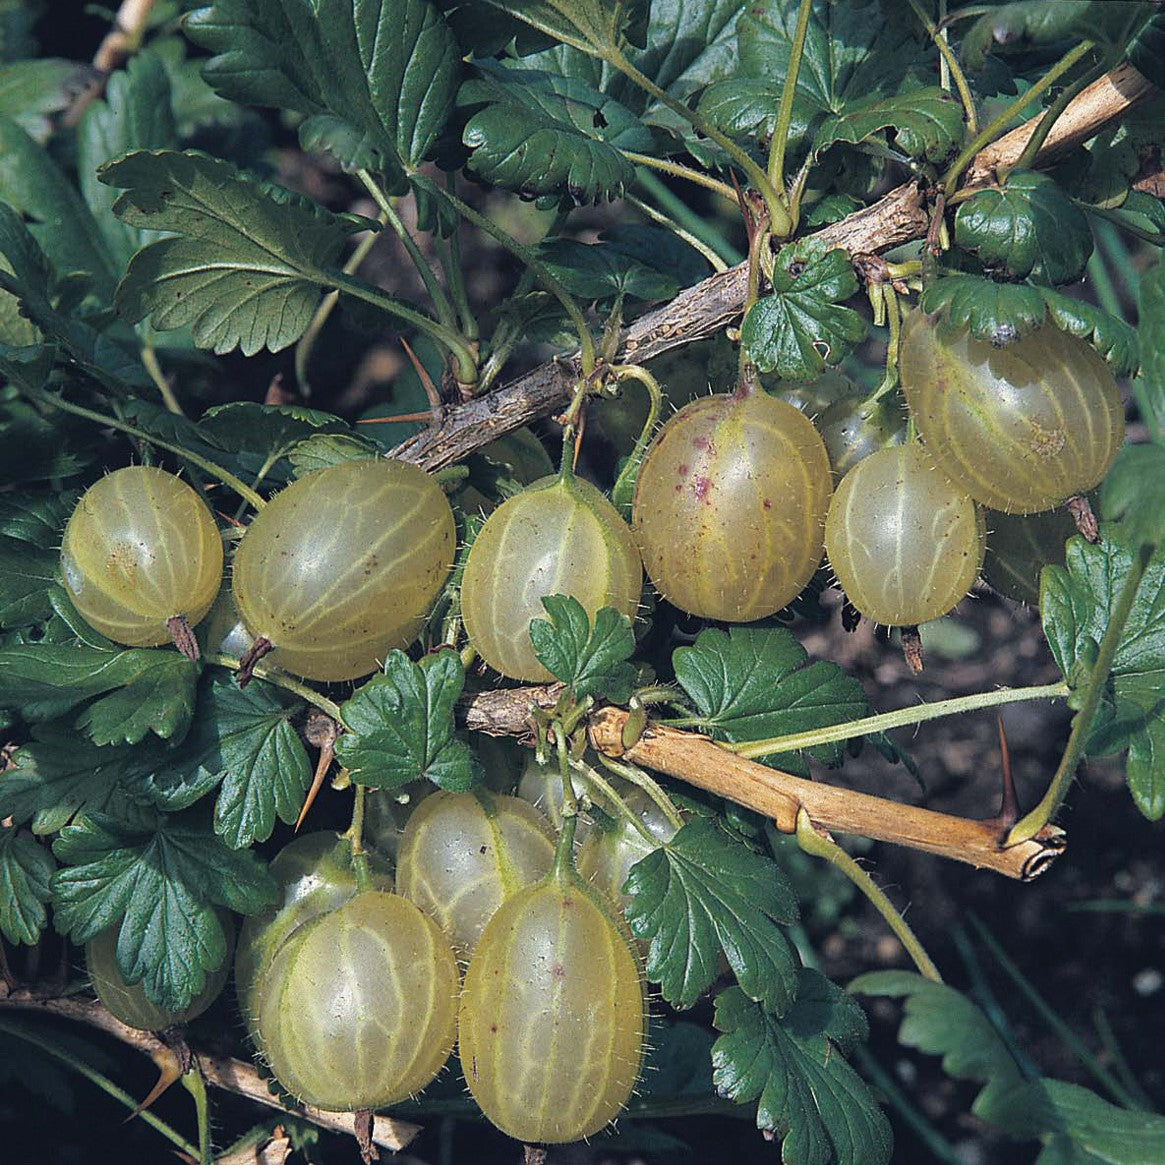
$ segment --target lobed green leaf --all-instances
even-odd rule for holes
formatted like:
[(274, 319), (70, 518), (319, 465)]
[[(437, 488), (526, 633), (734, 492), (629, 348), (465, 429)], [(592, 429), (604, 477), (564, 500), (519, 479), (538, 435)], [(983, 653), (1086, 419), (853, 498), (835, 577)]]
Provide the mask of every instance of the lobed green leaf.
[(100, 180), (125, 189), (114, 204), (114, 211), (128, 226), (173, 232), (175, 236), (151, 243), (134, 256), (117, 291), (117, 310), (133, 323), (147, 317), (160, 330), (191, 325), (196, 344), (222, 354), (237, 348), (249, 356), (265, 347), (274, 352), (298, 340), (309, 324), (331, 268), (355, 226), (290, 195), (278, 192), (239, 173), (232, 164), (193, 152), (139, 151), (101, 168)]
[(1137, 402), (1154, 440), (1159, 444), (1165, 443), (1165, 265), (1159, 261), (1142, 275), (1140, 282), (1138, 312), (1138, 332), (1142, 362), (1141, 380), (1134, 386)]
[(82, 69), (76, 62), (52, 58), (13, 61), (0, 65), (0, 119), (13, 119), (31, 136), (39, 141), (47, 138), (51, 130), (51, 116), (67, 108), (79, 87), (87, 82)]
[[(702, 716), (702, 725), (717, 739), (736, 741), (761, 740), (853, 720), (868, 714), (868, 702), (859, 681), (845, 675), (836, 664), (826, 661), (809, 662), (808, 654), (790, 631), (775, 627), (731, 627), (727, 631), (711, 628), (701, 631), (692, 646), (678, 648), (672, 653), (675, 676)], [(809, 749), (810, 755), (824, 764), (840, 764), (846, 745), (840, 742)], [(807, 768), (794, 753), (766, 757), (768, 764), (807, 774)]]
[(118, 966), (128, 983), (140, 982), (148, 998), (167, 1010), (182, 1010), (203, 989), (207, 973), (216, 969), (228, 955), (227, 939), (215, 906), (225, 907), (246, 914), (256, 913), (276, 900), (276, 886), (260, 857), (248, 850), (232, 851), (206, 827), (187, 823), (173, 817), (163, 817), (154, 828), (131, 828), (110, 817), (93, 814), (63, 828), (52, 849), (64, 865), (52, 878), (54, 922), (58, 930), (80, 945), (112, 925), (120, 924), (117, 948)]
[(482, 0), (487, 4), (555, 39), (584, 50), (594, 50), (597, 55), (605, 56), (619, 50), (624, 36), (633, 44), (641, 46), (644, 42), (651, 0)]
[(781, 1015), (789, 1007), (797, 988), (798, 958), (782, 928), (798, 919), (797, 901), (777, 865), (727, 833), (714, 819), (699, 817), (687, 822), (672, 839), (633, 866), (624, 889), (632, 898), (625, 915), (634, 936), (648, 943), (647, 972), (649, 979), (660, 984), (662, 994), (674, 1007), (689, 1008), (712, 985), (718, 973), (718, 956), (722, 950), (746, 997), (761, 1001), (767, 1010)]
[(479, 764), (468, 746), (454, 735), (453, 707), (464, 685), (464, 670), (457, 652), (443, 649), (414, 663), (402, 652), (394, 649), (385, 660), (384, 674), (374, 676), (342, 705), (343, 721), (349, 731), (340, 737), (336, 749), (337, 758), (348, 769), (354, 781), (372, 788), (395, 789), (413, 780), (428, 779), (444, 789), (463, 792), (479, 780)]
[(47, 920), (45, 905), (51, 898), (50, 880), (57, 866), (50, 851), (38, 843), (30, 834), (12, 827), (0, 827), (0, 934), (13, 944), (34, 945), (38, 940)]
[[(30, 546), (26, 542), (0, 535), (0, 628), (6, 629), (33, 625), (48, 617), (52, 610), (49, 600), (49, 588), (55, 577), (58, 555), (52, 551)], [(4, 704), (3, 691), (6, 679), (0, 674), (0, 705)]]
[(964, 133), (964, 111), (959, 101), (941, 88), (926, 87), (886, 97), (877, 95), (848, 103), (842, 113), (827, 116), (814, 131), (813, 142), (814, 154), (819, 156), (832, 145), (840, 142), (858, 144), (888, 130), (890, 144), (910, 157), (939, 163), (961, 144)]
[(617, 703), (624, 702), (629, 696), (637, 674), (628, 661), (635, 651), (634, 636), (629, 618), (612, 608), (604, 607), (596, 613), (593, 629), (585, 610), (575, 598), (564, 595), (550, 595), (541, 599), (550, 619), (531, 620), (530, 635), (534, 653), (543, 666), (564, 683), (580, 698), (588, 695), (603, 696)]
[(775, 1017), (734, 987), (717, 995), (714, 1024), (722, 1034), (713, 1046), (714, 1085), (721, 1094), (741, 1103), (758, 1101), (757, 1125), (782, 1142), (781, 1159), (784, 1165), (884, 1165), (891, 1159), (892, 1143), (890, 1126), (866, 1084), (843, 1057), (866, 1033), (865, 1017), (856, 1003), (817, 972), (804, 969), (800, 974), (796, 1002), (782, 1018)]
[(827, 365), (837, 365), (866, 334), (866, 325), (861, 316), (841, 303), (859, 290), (848, 253), (839, 248), (823, 254), (793, 246), (782, 249), (773, 273), (773, 293), (757, 301), (745, 317), (740, 337), (755, 365), (763, 372), (775, 372), (784, 379), (810, 379), (819, 375)]

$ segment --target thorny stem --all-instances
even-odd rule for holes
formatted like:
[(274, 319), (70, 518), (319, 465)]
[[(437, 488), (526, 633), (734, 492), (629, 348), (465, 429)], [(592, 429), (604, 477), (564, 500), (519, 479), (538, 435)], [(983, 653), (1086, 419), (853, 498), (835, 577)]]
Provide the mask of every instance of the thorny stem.
[(1085, 41), (1071, 50), (1030, 88), (1016, 98), (985, 127), (968, 142), (949, 169), (943, 179), (943, 187), (948, 197), (954, 194), (962, 173), (980, 150), (1001, 134), (1015, 117), (1051, 87), (1083, 57), (1092, 49), (1092, 42)]
[(577, 333), (580, 345), (580, 358), (584, 375), (592, 370), (595, 360), (594, 341), (582, 311), (559, 281), (549, 271), (533, 249), (522, 244), (451, 191), (443, 190), (424, 177), (418, 176), (414, 181), (439, 199), (445, 199), (467, 220), (494, 239), (535, 273), (539, 283), (561, 303)]
[(1084, 695), (1073, 721), (1068, 741), (1058, 767), (1046, 793), (1037, 806), (1013, 827), (1004, 844), (1010, 845), (1030, 839), (1053, 818), (1063, 802), (1083, 755), (1091, 725), (1107, 685), (1107, 680), (1122, 638), (1124, 628), (1154, 549), (1152, 545), (1146, 544), (1137, 550), (1112, 611), (1093, 666), (1090, 671)]
[(23, 1024), (0, 1018), (0, 1031), (31, 1044), (81, 1075), (125, 1107), (131, 1113), (153, 1128), (193, 1160), (199, 1160), (199, 1149), (184, 1138), (168, 1124), (148, 1109), (138, 1111), (139, 1106), (136, 1100), (107, 1077), (61, 1045), (46, 1032), (40, 1030), (30, 1031)]
[(943, 982), (940, 973), (913, 931), (885, 894), (858, 862), (812, 822), (807, 811), (803, 808), (797, 813), (796, 836), (799, 847), (809, 855), (824, 858), (843, 873), (879, 912), (901, 942), (922, 976), (935, 982)]
[(154, 446), (168, 451), (196, 466), (243, 498), (256, 510), (261, 510), (266, 504), (266, 500), (226, 469), (178, 445), (168, 442), (117, 418), (68, 402), (53, 394), (38, 389), (26, 388), (25, 393), (33, 399), (47, 406), (118, 430)]
[(621, 150), (622, 155), (633, 164), (683, 179), (716, 193), (735, 202), (735, 193), (731, 186), (721, 180), (703, 172), (679, 163), (628, 150)]
[(942, 59), (943, 73), (943, 88), (949, 89), (949, 83), (953, 82), (964, 109), (967, 132), (974, 136), (978, 131), (978, 119), (973, 97), (956, 55), (950, 46), (945, 29), (940, 30), (923, 7), (919, 0), (907, 0), (911, 8), (930, 36)]
[[(312, 393), (307, 373), (308, 363), (316, 342), (339, 300), (339, 291), (332, 290), (323, 297), (302, 337), (296, 345), (294, 359), (295, 376), (303, 397), (308, 399)], [(359, 241), (341, 269), (346, 275), (355, 275), (357, 271), (375, 244), (379, 236), (375, 231), (369, 230)]]
[[(782, 192), (784, 187), (784, 165), (798, 77), (806, 39), (808, 26), (813, 7), (813, 0), (800, 0), (796, 25), (790, 47), (789, 64), (784, 80), (773, 136), (771, 140), (767, 174), (774, 189)], [(782, 237), (786, 237), (796, 229), (796, 218), (790, 215), (790, 227), (783, 232), (777, 231)]]
[(694, 128), (725, 151), (741, 168), (768, 206), (773, 234), (780, 238), (786, 238), (792, 233), (794, 225), (788, 213), (784, 197), (773, 185), (766, 173), (747, 152), (698, 113), (660, 87), (631, 63), (622, 52), (617, 50), (605, 58), (610, 65), (623, 73), (639, 87), (666, 106)]
[(438, 320), (446, 327), (453, 328), (457, 327), (457, 316), (449, 296), (436, 278), (432, 269), (421, 253), (419, 246), (374, 178), (366, 169), (359, 169), (356, 173), (361, 183), (377, 205), (383, 218), (393, 229), (418, 273), (435, 308)]
[[(832, 726), (753, 742), (721, 743), (721, 747), (742, 757), (752, 759), (782, 752), (797, 751), (828, 743), (845, 740), (974, 710), (1016, 702), (1064, 697), (1070, 692), (1067, 683), (1057, 683), (1020, 688), (1004, 688), (901, 709)], [(673, 727), (697, 726), (703, 723), (699, 717), (663, 721)]]

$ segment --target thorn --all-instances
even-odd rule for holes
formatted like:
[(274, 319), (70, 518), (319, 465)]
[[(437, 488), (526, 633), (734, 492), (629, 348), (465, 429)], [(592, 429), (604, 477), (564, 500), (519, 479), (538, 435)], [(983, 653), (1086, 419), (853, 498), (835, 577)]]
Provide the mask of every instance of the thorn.
[(175, 1049), (168, 1045), (151, 1053), (151, 1057), (159, 1070), (159, 1077), (148, 1094), (132, 1112), (125, 1118), (127, 1122), (138, 1116), (149, 1108), (172, 1085), (181, 1078), (183, 1071), (181, 1058)]
[(1078, 495), (1067, 499), (1066, 505), (1076, 525), (1077, 530), (1084, 536), (1087, 541), (1094, 544), (1099, 541), (1099, 532), (1097, 520), (1087, 497), (1082, 495)]
[(320, 710), (314, 708), (309, 715), (305, 731), (308, 741), (320, 749), (312, 784), (308, 791), (302, 808), (293, 829), (298, 832), (323, 783), (334, 756), (334, 745), (338, 735), (335, 721)]
[(576, 428), (572, 461), (572, 472), (576, 469), (581, 449), (581, 445), (586, 426), (587, 416), (587, 409), (585, 407), (580, 408), (576, 423)]
[(900, 631), (900, 637), (904, 658), (911, 672), (915, 675), (921, 674), (923, 670), (923, 653), (922, 644), (917, 625), (913, 626), (903, 626)]
[(429, 423), (435, 427), (440, 425), (443, 413), (443, 404), (441, 396), (437, 388), (427, 370), (416, 355), (406, 339), (400, 336), (399, 341), (404, 349), (423, 387), (430, 404)]
[(294, 394), (283, 387), (284, 378), (282, 373), (277, 373), (272, 378), (265, 392), (264, 405), (269, 406), (283, 406), (294, 402), (296, 398)]
[(994, 817), (986, 819), (984, 824), (999, 830), (1004, 837), (1019, 819), (1019, 804), (1011, 768), (1009, 750), (1001, 717), (996, 715), (1001, 751), (1001, 775), (1002, 787), (999, 811)]

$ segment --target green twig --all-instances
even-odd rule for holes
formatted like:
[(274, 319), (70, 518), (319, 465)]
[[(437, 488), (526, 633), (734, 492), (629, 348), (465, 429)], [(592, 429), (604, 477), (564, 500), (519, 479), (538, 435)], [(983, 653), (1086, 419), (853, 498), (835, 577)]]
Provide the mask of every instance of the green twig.
[(136, 1100), (102, 1073), (71, 1052), (39, 1027), (34, 1031), (17, 1021), (0, 1017), (0, 1031), (27, 1042), (76, 1072), (95, 1085), (167, 1139), (179, 1150), (195, 1160), (199, 1160), (199, 1149), (148, 1109), (137, 1111), (139, 1106)]
[(369, 858), (363, 842), (363, 833), (367, 787), (357, 782), (354, 786), (354, 797), (353, 810), (350, 827), (344, 835), (349, 843), (353, 868), (358, 890), (362, 892), (372, 889), (372, 879)]
[(348, 275), (340, 269), (323, 272), (322, 281), (353, 297), (364, 301), (408, 323), (446, 349), (456, 361), (456, 376), (461, 384), (471, 385), (476, 383), (477, 375), (476, 353), (473, 345), (454, 328), (447, 326), (373, 285)]
[[(334, 290), (325, 294), (317, 308), (306, 330), (296, 345), (294, 359), (294, 370), (301, 394), (306, 398), (311, 396), (311, 388), (307, 373), (308, 363), (316, 342), (339, 300), (339, 292)], [(342, 268), (345, 274), (354, 276), (380, 235), (369, 229), (355, 246)]]
[(225, 485), (247, 501), (256, 510), (261, 510), (267, 503), (262, 497), (228, 470), (178, 445), (169, 442), (115, 417), (67, 402), (60, 397), (38, 389), (24, 389), (27, 395), (46, 406), (110, 427), (172, 453), (204, 471), (209, 476)]
[(842, 872), (870, 902), (880, 914), (903, 945), (921, 975), (935, 982), (942, 983), (942, 978), (937, 968), (912, 930), (884, 893), (857, 861), (827, 835), (814, 826), (806, 809), (800, 808), (797, 815), (796, 836), (799, 847), (807, 854), (825, 859)]
[[(570, 764), (572, 769), (581, 776), (588, 786), (598, 791), (602, 806), (605, 810), (629, 823), (653, 848), (659, 845), (659, 839), (654, 836), (640, 817), (629, 809), (624, 800), (607, 780), (591, 766), (584, 761), (571, 759)], [(596, 800), (592, 794), (591, 801)]]
[(143, 342), (140, 351), (140, 356), (143, 366), (157, 388), (167, 410), (176, 415), (181, 416), (185, 415), (158, 360), (156, 350), (149, 342)]
[[(470, 305), (464, 275), (461, 248), (460, 228), (454, 229), (446, 244), (447, 254), (442, 256), (442, 264), (446, 275), (449, 292), (456, 308), (461, 331), (471, 341), (478, 341), (480, 334), (479, 325)], [(455, 194), (456, 191), (456, 175), (451, 172), (446, 175), (446, 187)]]
[[(770, 182), (777, 191), (784, 191), (784, 165), (800, 67), (807, 35), (808, 25), (814, 4), (812, 0), (800, 0), (797, 19), (791, 44), (787, 71), (785, 76), (770, 148), (767, 173)], [(795, 219), (784, 232), (776, 231), (780, 237), (787, 237), (796, 227)]]
[(457, 327), (457, 316), (450, 298), (437, 279), (431, 267), (422, 254), (416, 241), (406, 227), (390, 201), (371, 174), (366, 169), (360, 169), (355, 172), (363, 186), (376, 203), (384, 220), (392, 227), (418, 273), (434, 306), (438, 319), (442, 325), (451, 329)]
[(1098, 1006), (1093, 1013), (1094, 1026), (1099, 1040), (1113, 1064), (1116, 1076), (1135, 1103), (1130, 1106), (1139, 1110), (1153, 1111), (1153, 1103), (1137, 1079), (1131, 1068), (1104, 1009)]
[(621, 150), (622, 155), (637, 166), (646, 168), (680, 178), (709, 190), (735, 202), (736, 197), (735, 192), (730, 185), (704, 172), (671, 160), (658, 158), (628, 150)]
[[(259, 665), (252, 670), (255, 678), (282, 688), (318, 708), (339, 724), (343, 724), (339, 705), (307, 685), (285, 673)], [(204, 653), (203, 658), (205, 663), (234, 671), (238, 671), (239, 661), (229, 656), (215, 653)]]
[[(1054, 125), (1071, 101), (1090, 84), (1105, 73), (1105, 65), (1101, 63), (1086, 72), (1072, 84), (1065, 87), (1045, 112), (1012, 168), (1021, 170), (1030, 168)], [(1093, 42), (1083, 41), (1083, 45), (1092, 46)]]
[(197, 1065), (181, 1076), (181, 1082), (194, 1099), (199, 1143), (198, 1161), (199, 1165), (214, 1165), (214, 1158), (210, 1122), (210, 1112), (205, 1082)]
[(632, 64), (621, 51), (616, 51), (603, 57), (613, 67), (624, 74), (638, 86), (727, 153), (740, 167), (768, 206), (772, 231), (779, 239), (791, 235), (794, 225), (788, 213), (784, 195), (774, 187), (767, 174), (745, 150), (701, 115), (661, 88)]
[(1091, 50), (1091, 42), (1084, 42), (1071, 50), (1027, 90), (1010, 103), (985, 127), (972, 137), (943, 177), (942, 182), (948, 198), (954, 194), (963, 171), (981, 149), (997, 138), (1023, 110), (1050, 88), (1084, 56)]
[(582, 311), (559, 281), (551, 274), (534, 249), (520, 243), (499, 226), (483, 215), (451, 191), (443, 190), (426, 178), (418, 176), (414, 180), (418, 186), (427, 190), (435, 197), (449, 202), (461, 216), (494, 239), (535, 273), (538, 282), (560, 302), (571, 321), (579, 338), (581, 363), (585, 375), (593, 369), (595, 360), (594, 341)]
[(1073, 719), (1071, 732), (1059, 765), (1046, 793), (1037, 806), (1017, 823), (1009, 833), (1004, 845), (1011, 846), (1030, 839), (1052, 819), (1062, 803), (1084, 753), (1089, 731), (1107, 685), (1107, 681), (1143, 576), (1153, 553), (1153, 547), (1145, 544), (1137, 550), (1113, 608), (1078, 710)]
[[(943, 71), (955, 87), (964, 109), (967, 132), (974, 136), (978, 131), (978, 119), (973, 96), (955, 53), (950, 47), (945, 28), (941, 31), (918, 0), (907, 0), (911, 8), (930, 36), (942, 59)], [(942, 87), (949, 88), (946, 77)]]
[[(636, 766), (599, 754), (604, 767), (640, 789), (650, 798), (670, 825), (677, 831), (684, 826), (684, 820), (675, 805), (660, 784)], [(652, 836), (654, 845), (659, 841)]]
[[(673, 220), (717, 253), (723, 262), (733, 265), (740, 263), (745, 257), (712, 226), (708, 218), (692, 209), (651, 171), (640, 168), (636, 176), (637, 183)], [(736, 206), (736, 191), (730, 191), (729, 197)]]
[(629, 192), (625, 192), (623, 197), (625, 202), (634, 207), (653, 222), (667, 229), (703, 256), (716, 273), (721, 273), (728, 269), (728, 264), (713, 247), (705, 243), (702, 238), (692, 233), (671, 219), (667, 215)]
[(1010, 958), (986, 926), (974, 913), (969, 913), (969, 920), (979, 939), (986, 947), (999, 967), (1024, 996), (1060, 1041), (1074, 1053), (1081, 1063), (1094, 1078), (1110, 1095), (1117, 1104), (1134, 1110), (1141, 1107), (1106, 1068), (1102, 1066), (1080, 1038), (1064, 1020), (1047, 1002)]
[[(753, 759), (771, 754), (806, 749), (822, 744), (840, 741), (983, 708), (1030, 700), (1059, 698), (1068, 695), (1068, 686), (1063, 682), (1022, 688), (1005, 688), (902, 709), (836, 725), (755, 742), (721, 743), (723, 747), (743, 757)], [(703, 725), (699, 717), (664, 722), (677, 727)]]
[(632, 365), (614, 365), (611, 369), (617, 382), (634, 379), (644, 385), (649, 397), (649, 408), (644, 424), (633, 448), (612, 489), (612, 498), (626, 518), (630, 509), (630, 494), (643, 456), (653, 436), (662, 411), (662, 393), (657, 379), (642, 366)]

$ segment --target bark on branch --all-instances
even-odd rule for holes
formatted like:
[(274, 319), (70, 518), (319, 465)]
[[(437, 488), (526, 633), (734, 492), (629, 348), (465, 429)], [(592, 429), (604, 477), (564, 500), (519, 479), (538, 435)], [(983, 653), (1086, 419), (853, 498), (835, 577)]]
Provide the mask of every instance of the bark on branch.
[[(804, 807), (815, 824), (834, 831), (855, 834), (908, 847), (991, 870), (1027, 882), (1044, 872), (1066, 847), (1066, 834), (1056, 826), (1047, 826), (1030, 842), (1004, 848), (1002, 843), (1007, 830), (997, 824), (966, 819), (798, 777), (746, 760), (724, 749), (705, 736), (651, 724), (631, 749), (623, 745), (623, 731), (630, 713), (610, 705), (592, 713), (589, 723), (590, 742), (596, 750), (614, 758), (623, 758), (724, 797), (770, 818), (782, 832), (795, 833), (798, 809)], [(553, 708), (561, 685), (481, 692), (470, 697), (459, 709), (462, 723), (475, 731), (531, 739), (536, 734), (530, 708)]]
[[(127, 1026), (111, 1014), (96, 1000), (77, 996), (43, 997), (17, 990), (7, 994), (5, 985), (0, 982), (0, 1009), (11, 1009), (59, 1016), (102, 1031), (153, 1060), (161, 1073), (175, 1079), (178, 1073), (175, 1052), (155, 1034)], [(194, 1052), (195, 1065), (210, 1086), (245, 1097), (267, 1107), (302, 1118), (330, 1131), (354, 1134), (354, 1113), (329, 1112), (310, 1105), (288, 1105), (270, 1091), (267, 1082), (253, 1065), (231, 1057)], [(376, 1145), (395, 1151), (406, 1147), (420, 1131), (420, 1126), (379, 1115), (373, 1119), (372, 1140)]]
[[(500, 388), (449, 410), (440, 423), (410, 438), (394, 450), (392, 455), (432, 471), (456, 462), (504, 434), (566, 407), (579, 371), (572, 361), (555, 359), (544, 364)], [(669, 303), (645, 314), (625, 330), (617, 357), (619, 362), (645, 362), (668, 351), (716, 334), (740, 316), (747, 288), (747, 268), (743, 263), (687, 289)], [(925, 237), (930, 220), (922, 191), (913, 181), (893, 189), (876, 202), (815, 233), (812, 237), (830, 247), (842, 247), (852, 254), (877, 253)], [(1158, 90), (1127, 63), (1118, 67), (1079, 94), (1066, 108), (1036, 156), (1036, 165), (1046, 165)], [(981, 151), (971, 163), (964, 182), (970, 186), (991, 180), (997, 168), (1014, 163), (1039, 122), (1038, 116)]]

